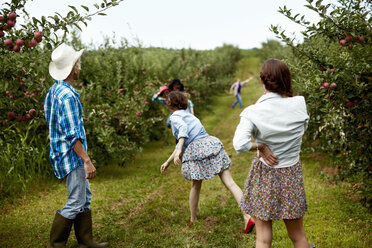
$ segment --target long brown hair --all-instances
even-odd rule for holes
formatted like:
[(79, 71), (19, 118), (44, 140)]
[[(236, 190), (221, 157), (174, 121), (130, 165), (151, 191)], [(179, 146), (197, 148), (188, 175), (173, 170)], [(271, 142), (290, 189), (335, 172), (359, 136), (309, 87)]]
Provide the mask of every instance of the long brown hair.
[(284, 96), (293, 97), (293, 89), (291, 83), (291, 77), (289, 69), (287, 65), (282, 61), (275, 59), (268, 59), (263, 65), (260, 73), (260, 77), (265, 86), (268, 91), (274, 92)]

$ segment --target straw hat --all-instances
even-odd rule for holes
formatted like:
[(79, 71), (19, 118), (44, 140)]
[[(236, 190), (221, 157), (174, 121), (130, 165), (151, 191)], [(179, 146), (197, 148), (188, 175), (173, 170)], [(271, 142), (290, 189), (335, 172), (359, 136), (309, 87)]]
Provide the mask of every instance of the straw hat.
[(71, 72), (73, 67), (82, 54), (84, 50), (76, 51), (71, 47), (63, 43), (60, 45), (52, 52), (51, 57), (51, 61), (49, 65), (49, 72), (52, 77), (57, 80), (63, 80), (67, 78)]

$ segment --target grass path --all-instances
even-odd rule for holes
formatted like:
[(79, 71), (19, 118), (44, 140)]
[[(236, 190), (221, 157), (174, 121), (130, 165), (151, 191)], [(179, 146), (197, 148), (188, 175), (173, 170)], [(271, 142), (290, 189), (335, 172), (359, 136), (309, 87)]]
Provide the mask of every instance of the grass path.
[[(217, 177), (203, 183), (198, 214), (199, 221), (191, 228), (186, 225), (189, 217), (188, 198), (190, 183), (181, 176), (179, 167), (171, 166), (165, 176), (161, 176), (159, 168), (173, 150), (173, 138), (170, 145), (165, 145), (161, 142), (153, 142), (146, 147), (142, 153), (124, 167), (110, 166), (99, 169), (97, 178), (91, 181), (93, 196), (92, 208), (93, 212), (94, 236), (101, 240), (109, 240), (112, 247), (254, 247), (255, 234), (246, 235), (242, 234), (243, 220), (236, 202)], [(332, 185), (318, 173), (326, 164), (309, 156), (303, 156), (304, 178), (309, 210), (303, 219), (309, 241), (320, 247), (372, 247), (372, 215), (351, 197), (352, 188), (347, 184)], [(62, 207), (66, 200), (67, 196), (64, 182), (58, 183), (53, 179), (42, 187), (35, 184), (35, 191), (13, 202), (4, 205), (0, 212), (0, 247), (42, 247), (47, 245), (51, 225), (55, 210)], [(231, 105), (235, 98), (231, 95), (223, 94), (215, 98), (213, 111), (203, 114), (202, 122), (205, 126), (208, 133), (221, 139), (233, 162), (231, 170), (234, 179), (242, 188), (254, 153), (237, 156), (232, 146), (232, 138), (239, 119), (240, 108), (231, 109)], [(244, 106), (254, 103), (263, 91), (257, 78), (243, 87), (242, 94)], [(291, 247), (291, 243), (287, 236), (284, 225), (280, 220), (273, 224), (274, 234), (273, 247)], [(254, 59), (242, 60), (237, 76), (244, 79), (251, 75), (258, 75), (258, 61)], [(76, 240), (72, 231), (67, 247), (76, 247)]]

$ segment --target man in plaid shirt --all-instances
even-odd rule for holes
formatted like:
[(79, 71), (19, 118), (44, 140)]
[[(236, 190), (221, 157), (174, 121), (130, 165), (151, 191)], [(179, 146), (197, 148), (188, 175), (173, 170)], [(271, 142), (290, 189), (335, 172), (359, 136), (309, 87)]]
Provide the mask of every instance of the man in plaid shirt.
[(50, 159), (55, 176), (60, 179), (66, 178), (67, 189), (69, 194), (68, 201), (62, 210), (57, 210), (53, 223), (50, 235), (50, 243), (49, 247), (65, 247), (73, 223), (78, 242), (80, 247), (108, 247), (109, 243), (96, 243), (92, 238), (92, 223), (90, 206), (92, 195), (90, 188), (88, 179), (93, 179), (96, 175), (96, 170), (87, 153), (87, 143), (83, 121), (83, 110), (80, 101), (80, 95), (72, 86), (73, 82), (79, 78), (80, 70), (80, 57), (84, 50), (76, 52), (73, 48), (65, 44), (62, 44), (53, 51), (51, 58), (52, 60), (49, 66), (49, 73), (55, 79), (55, 83), (49, 90), (45, 98), (44, 104), (45, 116), (49, 127), (50, 147)]

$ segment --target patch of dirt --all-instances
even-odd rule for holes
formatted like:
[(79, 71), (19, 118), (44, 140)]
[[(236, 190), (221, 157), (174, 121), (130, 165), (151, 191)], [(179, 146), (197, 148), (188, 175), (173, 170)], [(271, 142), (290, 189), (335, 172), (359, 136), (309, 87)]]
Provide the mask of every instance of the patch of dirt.
[(338, 174), (339, 172), (338, 168), (333, 167), (329, 166), (325, 166), (321, 168), (321, 171), (325, 174), (329, 176), (334, 176)]
[(112, 204), (111, 205), (111, 211), (113, 211), (117, 209), (119, 207), (124, 206), (128, 204), (129, 200), (125, 198), (121, 198), (120, 202), (115, 202)]
[(210, 227), (215, 226), (218, 221), (218, 218), (213, 216), (208, 216), (204, 221), (204, 229), (207, 233), (210, 229)]

